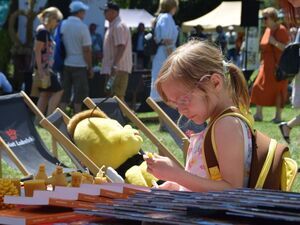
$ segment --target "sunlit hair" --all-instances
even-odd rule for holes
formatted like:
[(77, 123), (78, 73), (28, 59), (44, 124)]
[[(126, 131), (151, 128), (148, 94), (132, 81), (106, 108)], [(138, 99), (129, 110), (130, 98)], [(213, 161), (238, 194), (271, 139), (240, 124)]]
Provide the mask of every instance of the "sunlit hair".
[(270, 18), (274, 21), (276, 21), (274, 22), (278, 21), (278, 15), (277, 10), (273, 7), (267, 7), (269, 8), (265, 8), (262, 12), (263, 16), (266, 16)]
[(159, 6), (158, 10), (156, 14), (158, 15), (160, 13), (169, 13), (172, 9), (176, 7), (177, 9), (179, 4), (178, 0), (160, 0)]
[(47, 24), (53, 19), (62, 20), (63, 18), (63, 16), (61, 12), (58, 8), (54, 7), (51, 7), (44, 9), (42, 12), (37, 15), (37, 16), (41, 23)]
[(225, 87), (231, 96), (236, 107), (242, 108), (248, 112), (249, 110), (249, 98), (247, 85), (244, 77), (240, 69), (232, 63), (226, 63), (226, 69), (224, 66), (223, 56), (220, 49), (207, 42), (192, 40), (176, 49), (169, 57), (162, 66), (155, 84), (159, 94), (165, 102), (169, 102), (162, 88), (163, 83), (169, 80), (177, 81), (181, 83), (189, 90), (195, 87), (195, 84), (198, 83), (197, 87), (205, 93), (209, 92), (210, 88), (208, 84), (209, 79), (204, 79), (203, 81), (199, 82), (204, 75), (216, 73), (223, 77)]

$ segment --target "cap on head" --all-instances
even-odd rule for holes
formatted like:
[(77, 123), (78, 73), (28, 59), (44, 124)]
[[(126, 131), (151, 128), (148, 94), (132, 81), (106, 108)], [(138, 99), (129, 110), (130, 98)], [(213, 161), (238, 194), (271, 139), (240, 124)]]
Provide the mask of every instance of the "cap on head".
[(234, 30), (234, 27), (232, 25), (228, 27), (228, 30)]
[(109, 9), (117, 11), (119, 11), (120, 8), (119, 7), (117, 3), (113, 2), (108, 2), (105, 6), (104, 10), (108, 10)]
[(70, 13), (74, 13), (84, 10), (82, 11), (87, 11), (89, 8), (89, 6), (88, 6), (82, 2), (80, 1), (74, 1), (69, 5), (70, 11)]

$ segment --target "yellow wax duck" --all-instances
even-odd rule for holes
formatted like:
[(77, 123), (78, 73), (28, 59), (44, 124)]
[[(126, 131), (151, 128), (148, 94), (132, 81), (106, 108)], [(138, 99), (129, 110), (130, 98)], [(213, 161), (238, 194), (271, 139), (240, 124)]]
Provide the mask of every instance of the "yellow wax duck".
[(59, 166), (57, 166), (55, 172), (51, 175), (53, 176), (52, 179), (52, 185), (55, 189), (55, 186), (67, 186), (68, 184), (65, 176), (63, 172), (63, 167)]
[(39, 169), (35, 177), (36, 180), (43, 180), (47, 181), (48, 177), (46, 173), (45, 164), (40, 164)]
[[(71, 137), (73, 137), (74, 142), (77, 146), (82, 151), (100, 168), (104, 166), (109, 169), (105, 171), (111, 174), (111, 171), (116, 170), (121, 177), (125, 178), (125, 173), (130, 167), (139, 165), (143, 162), (143, 158), (139, 153), (143, 141), (137, 130), (128, 125), (123, 126), (117, 121), (109, 118), (104, 112), (97, 110), (87, 110), (74, 115), (71, 119), (68, 125), (68, 130)], [(126, 179), (128, 181), (134, 181), (139, 180), (140, 174), (130, 173), (130, 176), (137, 176), (137, 179)], [(135, 184), (142, 183), (144, 182), (132, 183)]]

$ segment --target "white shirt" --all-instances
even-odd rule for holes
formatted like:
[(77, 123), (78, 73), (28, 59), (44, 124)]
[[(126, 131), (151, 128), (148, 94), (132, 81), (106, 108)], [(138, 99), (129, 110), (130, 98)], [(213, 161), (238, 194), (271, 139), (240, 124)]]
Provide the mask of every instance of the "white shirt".
[[(117, 66), (117, 70), (123, 71), (131, 74), (132, 68), (132, 49), (131, 36), (129, 28), (122, 22), (119, 16), (110, 23), (108, 28), (105, 34), (103, 48), (103, 52), (102, 69), (101, 73), (106, 74), (110, 74), (112, 66)], [(124, 45), (125, 49), (117, 65), (113, 65), (117, 52), (117, 45)]]
[(92, 43), (90, 33), (88, 27), (84, 24), (80, 18), (73, 16), (69, 16), (68, 19), (63, 22), (61, 29), (62, 37), (63, 41), (66, 51), (66, 58), (64, 62), (64, 65), (75, 67), (87, 67), (86, 63), (84, 59), (83, 50), (83, 46), (91, 46)]

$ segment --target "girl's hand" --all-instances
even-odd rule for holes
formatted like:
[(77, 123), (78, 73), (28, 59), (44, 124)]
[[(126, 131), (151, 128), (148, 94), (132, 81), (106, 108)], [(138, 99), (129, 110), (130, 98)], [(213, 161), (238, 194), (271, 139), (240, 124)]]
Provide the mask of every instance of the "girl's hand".
[(152, 174), (157, 178), (163, 180), (170, 181), (174, 180), (174, 177), (176, 177), (177, 171), (181, 170), (181, 168), (175, 163), (167, 157), (159, 156), (161, 155), (153, 154), (155, 155), (151, 158), (147, 157), (149, 156), (144, 156), (144, 160), (146, 161), (147, 165), (147, 171)]
[(168, 181), (166, 182), (161, 185), (159, 185), (159, 189), (170, 190), (170, 191), (174, 190), (175, 191), (179, 191), (180, 187), (180, 185), (174, 182)]

